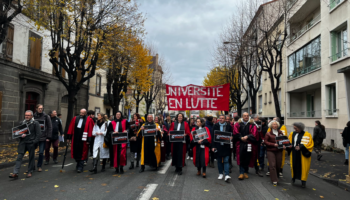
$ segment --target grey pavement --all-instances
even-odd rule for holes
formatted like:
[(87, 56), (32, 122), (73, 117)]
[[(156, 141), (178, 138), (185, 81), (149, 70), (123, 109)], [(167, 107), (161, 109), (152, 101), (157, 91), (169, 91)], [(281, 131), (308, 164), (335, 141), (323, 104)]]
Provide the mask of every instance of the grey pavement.
[[(88, 165), (84, 169), (84, 173), (78, 174), (74, 171), (75, 167), (75, 163), (73, 159), (69, 158), (65, 161), (69, 166), (65, 167), (65, 172), (60, 173), (60, 167), (51, 164), (47, 166), (43, 166), (43, 172), (35, 172), (31, 178), (25, 178), (24, 172), (27, 166), (22, 166), (19, 179), (15, 180), (8, 179), (8, 175), (12, 172), (12, 168), (0, 169), (0, 200), (23, 199), (29, 200), (34, 199), (109, 199), (156, 199), (236, 199), (264, 199), (268, 200), (301, 199), (319, 199), (323, 197), (325, 199), (349, 199), (350, 193), (324, 181), (316, 177), (310, 175), (305, 189), (301, 188), (301, 182), (296, 180), (296, 185), (292, 186), (290, 182), (291, 178), (290, 174), (289, 165), (285, 165), (284, 174), (284, 178), (281, 178), (278, 186), (274, 187), (267, 176), (259, 177), (250, 173), (249, 179), (241, 181), (237, 180), (238, 174), (238, 168), (235, 161), (231, 176), (233, 180), (229, 183), (217, 179), (218, 175), (217, 169), (207, 168), (207, 179), (196, 176), (196, 169), (191, 160), (186, 160), (187, 165), (183, 170), (183, 175), (179, 176), (175, 174), (175, 168), (170, 166), (164, 174), (154, 171), (147, 167), (144, 173), (138, 173), (138, 168), (130, 170), (125, 166), (125, 174), (121, 175), (114, 175), (114, 169), (109, 169), (102, 173), (92, 174), (86, 171), (91, 168), (91, 159)], [(100, 172), (101, 167), (100, 164), (98, 167)], [(251, 173), (255, 170), (250, 168)], [(60, 156), (59, 161), (64, 157)]]

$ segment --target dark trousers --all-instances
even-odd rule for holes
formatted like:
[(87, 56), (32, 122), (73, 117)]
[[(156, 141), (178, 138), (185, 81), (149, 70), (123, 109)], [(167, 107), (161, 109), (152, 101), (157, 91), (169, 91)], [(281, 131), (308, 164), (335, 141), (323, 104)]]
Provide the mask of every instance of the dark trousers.
[(82, 160), (76, 160), (77, 164), (76, 166), (76, 170), (80, 170), (83, 171), (84, 165), (84, 161)]
[(210, 152), (210, 162), (214, 162), (215, 157), (215, 153), (211, 151)]
[(14, 169), (14, 174), (18, 174), (20, 169), (25, 152), (29, 151), (29, 159), (28, 168), (28, 172), (31, 173), (34, 171), (35, 167), (35, 146), (32, 144), (21, 144), (26, 146), (25, 147), (24, 153), (20, 153), (18, 154)]
[(44, 141), (40, 141), (39, 144), (39, 156), (38, 160), (37, 165), (38, 168), (42, 166), (43, 161), (44, 157), (45, 146), (46, 144), (46, 140)]
[(265, 162), (264, 158), (265, 160), (266, 147), (264, 146), (260, 146), (259, 160), (259, 164), (261, 169), (264, 170), (265, 165), (264, 161)]
[(58, 140), (54, 140), (46, 141), (45, 150), (45, 159), (48, 163), (50, 159), (50, 149), (52, 143), (52, 145), (54, 150), (53, 155), (53, 160), (57, 160), (58, 152), (58, 146), (59, 140), (57, 139)]
[(197, 170), (200, 171), (201, 171), (202, 168), (204, 170), (201, 172), (206, 173), (206, 166), (202, 167), (197, 167)]
[(271, 182), (278, 182), (278, 173), (279, 173), (282, 162), (282, 151), (267, 151), (267, 157), (269, 162), (269, 166), (270, 176)]

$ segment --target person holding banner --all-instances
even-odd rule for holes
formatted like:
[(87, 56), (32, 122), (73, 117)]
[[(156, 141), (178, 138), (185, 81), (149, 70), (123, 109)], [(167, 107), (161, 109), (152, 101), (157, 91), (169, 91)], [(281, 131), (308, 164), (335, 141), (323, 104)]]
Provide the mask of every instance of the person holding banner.
[(18, 145), (18, 154), (16, 162), (13, 173), (11, 174), (10, 174), (9, 178), (12, 178), (17, 179), (24, 155), (28, 150), (29, 154), (29, 162), (28, 167), (27, 178), (31, 177), (34, 170), (35, 162), (35, 146), (39, 141), (39, 139), (41, 135), (41, 130), (39, 122), (35, 121), (34, 120), (32, 111), (29, 110), (25, 112), (25, 120), (20, 124), (22, 125), (26, 124), (26, 128), (29, 132), (28, 131), (25, 135), (24, 132), (20, 138), (20, 141)]
[(171, 150), (172, 158), (172, 166), (175, 166), (176, 168), (175, 172), (179, 174), (177, 175), (182, 175), (182, 167), (185, 166), (186, 150), (186, 140), (189, 140), (190, 134), (190, 129), (188, 123), (184, 121), (184, 114), (180, 113), (176, 115), (175, 122), (171, 123), (170, 130), (170, 138), (171, 136), (171, 132), (174, 131), (183, 131), (184, 139), (182, 142), (172, 142), (172, 152)]
[(92, 133), (94, 124), (93, 120), (89, 117), (88, 118), (86, 109), (81, 109), (80, 111), (80, 115), (74, 117), (70, 123), (69, 128), (67, 134), (67, 143), (71, 143), (71, 157), (76, 160), (77, 164), (76, 167), (76, 171), (79, 173), (83, 172), (84, 165), (84, 161), (87, 159), (89, 147), (88, 145), (91, 141), (92, 137)]
[(97, 173), (98, 157), (98, 153), (100, 152), (99, 158), (102, 159), (102, 164), (103, 164), (101, 172), (105, 172), (105, 167), (107, 160), (109, 157), (109, 149), (103, 146), (104, 142), (104, 137), (106, 136), (108, 123), (109, 122), (105, 121), (104, 114), (98, 112), (97, 116), (97, 120), (94, 126), (92, 134), (94, 137), (93, 156), (93, 169), (89, 170), (91, 172)]
[(306, 183), (309, 173), (311, 161), (311, 155), (314, 145), (313, 139), (311, 134), (304, 130), (305, 126), (302, 122), (297, 122), (292, 124), (295, 131), (290, 133), (289, 138), (290, 142), (292, 145), (291, 147), (287, 148), (287, 150), (290, 156), (290, 161), (292, 180), (292, 184), (294, 184), (296, 179), (301, 180), (302, 184), (302, 188), (306, 188)]
[(39, 123), (43, 122), (43, 124), (41, 124), (42, 128), (41, 134), (38, 145), (39, 147), (39, 156), (37, 164), (38, 170), (38, 172), (42, 172), (42, 165), (44, 157), (44, 154), (46, 142), (48, 142), (51, 140), (52, 134), (52, 126), (50, 116), (46, 114), (43, 110), (44, 109), (42, 104), (38, 104), (36, 107), (36, 111), (34, 114), (34, 120), (39, 121)]
[[(145, 164), (155, 168), (155, 170), (157, 170), (160, 164), (161, 156), (161, 144), (162, 134), (161, 129), (159, 124), (154, 122), (153, 119), (153, 115), (148, 113), (147, 120), (142, 126), (138, 132), (138, 138), (142, 133), (142, 139), (141, 160), (141, 166), (140, 173), (144, 172), (145, 168)], [(150, 127), (146, 129), (145, 127)], [(147, 136), (146, 134), (147, 131)]]
[[(209, 159), (210, 145), (212, 141), (211, 138), (210, 131), (205, 125), (204, 119), (197, 119), (197, 126), (192, 129), (192, 134), (190, 135), (191, 145), (193, 148), (193, 162), (196, 167), (197, 167), (198, 173), (197, 171), (197, 176), (201, 176), (201, 169), (203, 178), (206, 178), (206, 167), (209, 163)], [(206, 131), (206, 136), (203, 136), (207, 139), (199, 139), (199, 140), (193, 137), (193, 132), (197, 130), (201, 130), (203, 129), (207, 130)]]
[(121, 111), (117, 111), (115, 119), (110, 123), (107, 130), (106, 141), (109, 148), (110, 158), (110, 166), (115, 168), (115, 172), (116, 174), (121, 173), (119, 174), (124, 174), (124, 172), (123, 167), (126, 165), (127, 161), (127, 143), (117, 144), (113, 144), (112, 137), (114, 134), (123, 133), (128, 133), (129, 128), (129, 124), (126, 119), (123, 119), (123, 116)]
[(253, 168), (255, 164), (257, 157), (257, 152), (254, 148), (256, 145), (259, 137), (258, 134), (257, 128), (254, 123), (254, 120), (250, 118), (248, 113), (246, 111), (242, 116), (243, 118), (239, 120), (238, 121), (234, 126), (233, 134), (237, 142), (236, 143), (237, 163), (239, 166), (239, 170), (240, 174), (238, 178), (239, 180), (248, 179), (248, 167), (249, 167)]
[[(214, 142), (212, 146), (212, 151), (216, 153), (216, 157), (218, 165), (219, 176), (218, 179), (221, 179), (220, 180), (224, 178), (224, 173), (222, 172), (225, 172), (225, 181), (228, 182), (231, 178), (229, 175), (229, 159), (231, 151), (231, 147), (232, 135), (233, 131), (231, 125), (226, 123), (225, 120), (225, 116), (220, 114), (218, 123), (215, 124), (213, 128), (214, 136)], [(229, 139), (227, 136), (228, 143), (220, 142), (219, 143), (216, 139), (218, 138), (218, 133), (216, 132), (225, 132), (230, 133)]]
[(274, 186), (277, 186), (279, 174), (280, 169), (282, 160), (282, 151), (286, 149), (286, 145), (283, 145), (283, 149), (279, 149), (277, 144), (276, 137), (280, 136), (284, 136), (283, 132), (279, 130), (278, 130), (280, 126), (279, 122), (275, 121), (271, 121), (268, 125), (271, 131), (266, 133), (265, 135), (264, 142), (266, 146), (268, 162), (269, 162), (269, 169), (271, 182), (272, 182)]
[(129, 169), (134, 169), (135, 156), (137, 153), (136, 162), (136, 167), (139, 167), (139, 163), (141, 155), (142, 141), (142, 137), (137, 137), (137, 134), (139, 130), (143, 123), (139, 114), (137, 113), (136, 112), (133, 116), (133, 120), (130, 123), (129, 135), (130, 147), (130, 157), (131, 165)]

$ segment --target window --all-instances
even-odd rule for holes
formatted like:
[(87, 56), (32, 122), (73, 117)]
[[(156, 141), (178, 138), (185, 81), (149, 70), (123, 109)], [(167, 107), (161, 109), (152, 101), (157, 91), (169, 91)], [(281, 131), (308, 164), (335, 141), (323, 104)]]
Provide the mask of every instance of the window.
[(262, 113), (262, 103), (263, 99), (262, 101), (262, 95), (260, 95), (259, 98), (259, 113)]
[(39, 102), (38, 103), (39, 98), (39, 94), (32, 92), (27, 92), (26, 95), (25, 106), (25, 110), (30, 110), (34, 113), (36, 110), (36, 106)]
[(101, 75), (97, 75), (96, 78), (96, 94), (97, 96), (101, 96)]
[(110, 109), (107, 108), (106, 110), (106, 114), (108, 117), (109, 119), (110, 115)]
[(280, 108), (280, 110), (282, 110), (281, 99), (281, 89), (279, 89), (278, 92), (278, 101)]
[(311, 42), (295, 52), (288, 57), (288, 78), (289, 80), (295, 78), (312, 71), (321, 67), (321, 42), (320, 37), (318, 37), (312, 41)]
[(267, 103), (267, 93), (265, 93), (265, 106)]
[(260, 81), (259, 92), (262, 91), (262, 83), (263, 85), (262, 81), (262, 77), (261, 76)]
[(331, 10), (337, 6), (339, 4), (345, 0), (330, 0), (330, 6), (329, 4), (330, 10)]
[(327, 104), (327, 115), (333, 115), (337, 113), (336, 102), (336, 84), (331, 84), (326, 86), (326, 92), (327, 98), (326, 96)]
[(3, 58), (8, 60), (11, 61), (12, 61), (13, 53), (13, 49), (14, 31), (14, 27), (11, 23), (8, 28), (7, 36), (6, 37), (4, 41), (0, 45), (0, 53), (1, 53)]
[(272, 92), (270, 90), (269, 95), (269, 102), (271, 105), (272, 101)]
[(100, 108), (99, 107), (95, 107), (95, 116), (97, 119), (97, 114), (100, 113)]
[(331, 34), (331, 62), (335, 61), (339, 59), (348, 55), (347, 32), (347, 27), (346, 27), (336, 31), (332, 31)]
[(28, 56), (28, 66), (37, 69), (41, 69), (41, 63), (42, 45), (42, 37), (30, 31), (29, 37)]
[(314, 103), (314, 95), (308, 94), (307, 95), (307, 117), (313, 117), (315, 116)]

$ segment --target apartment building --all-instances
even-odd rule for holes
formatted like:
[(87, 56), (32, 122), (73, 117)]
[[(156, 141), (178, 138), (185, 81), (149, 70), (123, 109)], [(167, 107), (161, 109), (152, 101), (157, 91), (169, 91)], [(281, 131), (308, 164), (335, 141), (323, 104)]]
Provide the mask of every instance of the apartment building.
[(350, 118), (349, 112), (350, 78), (350, 64), (348, 36), (349, 37), (348, 29), (350, 17), (350, 2), (347, 0), (295, 0), (290, 9), (290, 14), (287, 19), (289, 34), (289, 38), (287, 44), (287, 58), (288, 60), (285, 86), (286, 90), (285, 96), (286, 100), (286, 123), (288, 130), (292, 130), (292, 123), (302, 121), (307, 126), (306, 130), (313, 134), (313, 129), (316, 119), (320, 121), (326, 126), (327, 137), (324, 143), (343, 149), (341, 132)]
[[(36, 104), (44, 104), (44, 112), (51, 110), (57, 110), (58, 113), (62, 113), (62, 120), (64, 127), (66, 124), (66, 119), (68, 108), (68, 94), (66, 89), (54, 74), (52, 64), (50, 63), (48, 54), (51, 42), (48, 31), (38, 31), (26, 16), (19, 14), (12, 22), (9, 28), (7, 37), (0, 47), (0, 109), (1, 113), (0, 118), (0, 143), (16, 142), (11, 138), (11, 129), (24, 119), (24, 112), (27, 110), (35, 111)], [(87, 85), (83, 85), (78, 93), (76, 97), (76, 104), (74, 110), (77, 115), (80, 108), (87, 108), (88, 102), (88, 96)], [(66, 73), (63, 69), (60, 72), (65, 79)]]

